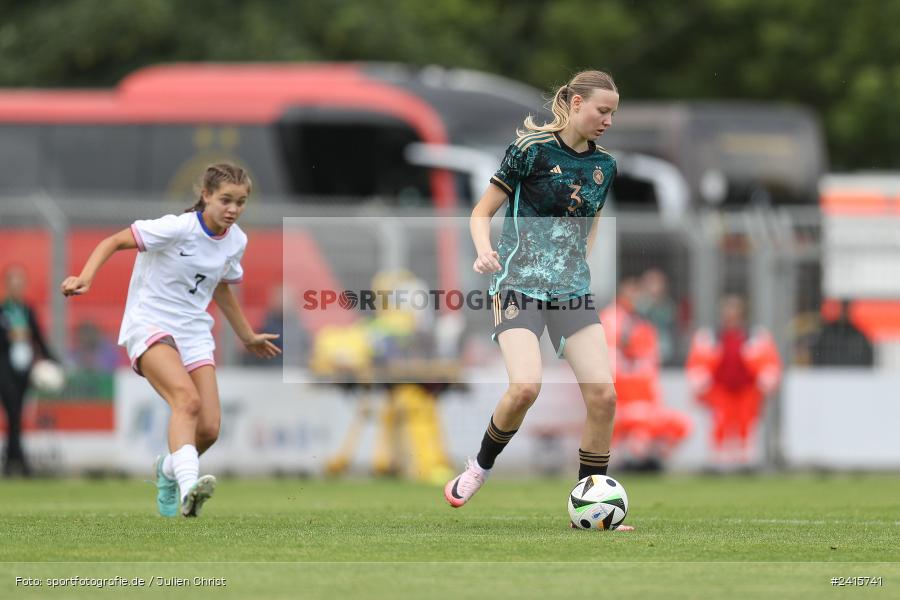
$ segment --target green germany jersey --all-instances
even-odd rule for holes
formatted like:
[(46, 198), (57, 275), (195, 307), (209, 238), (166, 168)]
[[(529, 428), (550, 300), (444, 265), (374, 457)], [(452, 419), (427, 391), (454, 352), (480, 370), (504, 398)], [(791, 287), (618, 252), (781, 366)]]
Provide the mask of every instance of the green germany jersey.
[(510, 288), (539, 300), (562, 300), (590, 293), (590, 273), (586, 258), (588, 236), (594, 218), (603, 206), (616, 171), (616, 160), (602, 148), (589, 141), (587, 150), (579, 153), (567, 146), (557, 133), (536, 132), (523, 135), (510, 145), (500, 166), (490, 181), (510, 195), (498, 249), (502, 269), (493, 276), (490, 294)]

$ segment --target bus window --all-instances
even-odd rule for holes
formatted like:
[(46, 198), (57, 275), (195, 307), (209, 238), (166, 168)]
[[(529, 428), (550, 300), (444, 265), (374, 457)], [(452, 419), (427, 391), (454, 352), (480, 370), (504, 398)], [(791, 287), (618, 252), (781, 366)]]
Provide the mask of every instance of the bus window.
[(145, 186), (144, 169), (140, 162), (141, 153), (142, 133), (139, 125), (64, 124), (48, 126), (41, 179), (44, 186), (49, 191), (64, 194), (68, 192), (130, 192), (143, 190)]
[(33, 191), (39, 187), (39, 183), (41, 159), (41, 125), (7, 125), (0, 125), (0, 178), (4, 191), (15, 192), (22, 192)]
[(393, 205), (406, 206), (431, 206), (432, 200), (428, 169), (409, 164), (404, 157), (404, 149), (411, 143), (418, 141), (416, 133), (404, 123), (374, 113), (358, 114), (323, 112), (317, 109), (300, 109), (292, 112), (278, 125), (278, 133), (292, 194), (306, 196), (329, 196), (334, 201), (356, 201), (360, 198), (378, 198)]
[(658, 200), (656, 191), (652, 182), (632, 177), (621, 173), (616, 175), (612, 185), (612, 193), (617, 207), (633, 210), (645, 210), (658, 211)]
[(200, 175), (209, 164), (222, 161), (234, 161), (247, 168), (253, 181), (254, 197), (258, 198), (265, 195), (278, 196), (287, 193), (274, 140), (271, 125), (222, 125), (189, 124), (185, 125), (147, 125), (148, 175), (152, 191), (165, 192), (167, 196), (181, 201), (194, 199), (194, 187), (197, 183)]

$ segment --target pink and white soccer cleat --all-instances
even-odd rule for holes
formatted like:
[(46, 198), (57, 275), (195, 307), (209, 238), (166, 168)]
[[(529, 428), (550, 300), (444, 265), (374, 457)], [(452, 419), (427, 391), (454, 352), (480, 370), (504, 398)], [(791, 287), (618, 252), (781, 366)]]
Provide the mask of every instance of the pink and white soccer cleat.
[(466, 469), (458, 476), (446, 484), (444, 491), (445, 497), (449, 504), (455, 508), (463, 506), (480, 488), (484, 483), (490, 470), (485, 470), (480, 467), (475, 460), (469, 459), (466, 464)]

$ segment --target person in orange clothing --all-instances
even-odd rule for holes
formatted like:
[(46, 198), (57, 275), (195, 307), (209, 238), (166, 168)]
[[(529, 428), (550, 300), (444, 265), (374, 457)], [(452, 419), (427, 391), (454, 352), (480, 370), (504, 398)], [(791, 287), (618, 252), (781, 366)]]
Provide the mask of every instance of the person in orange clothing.
[(691, 431), (690, 418), (663, 405), (659, 385), (660, 358), (657, 332), (654, 326), (635, 311), (640, 289), (638, 281), (627, 277), (620, 282), (616, 300), (600, 313), (605, 327), (618, 396), (616, 422), (613, 437), (613, 445), (624, 448), (629, 467), (637, 469), (658, 470), (662, 468), (663, 461)]
[(719, 331), (714, 332), (707, 328), (701, 328), (694, 335), (686, 366), (688, 379), (699, 402), (708, 407), (712, 414), (712, 448), (714, 465), (749, 467), (751, 449), (751, 439), (759, 420), (765, 397), (777, 388), (781, 374), (781, 361), (772, 335), (762, 327), (747, 328), (744, 301), (740, 296), (728, 295), (721, 300)]

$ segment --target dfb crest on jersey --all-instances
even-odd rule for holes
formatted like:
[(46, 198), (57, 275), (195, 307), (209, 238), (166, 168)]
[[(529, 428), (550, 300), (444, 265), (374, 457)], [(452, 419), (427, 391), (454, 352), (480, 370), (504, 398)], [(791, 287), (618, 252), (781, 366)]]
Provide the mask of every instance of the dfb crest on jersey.
[(602, 184), (604, 180), (604, 175), (601, 169), (598, 166), (593, 173), (593, 178), (594, 182), (598, 185)]
[(511, 304), (505, 309), (504, 314), (507, 319), (513, 319), (517, 317), (519, 313), (519, 308), (515, 304)]

